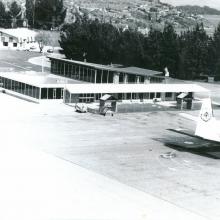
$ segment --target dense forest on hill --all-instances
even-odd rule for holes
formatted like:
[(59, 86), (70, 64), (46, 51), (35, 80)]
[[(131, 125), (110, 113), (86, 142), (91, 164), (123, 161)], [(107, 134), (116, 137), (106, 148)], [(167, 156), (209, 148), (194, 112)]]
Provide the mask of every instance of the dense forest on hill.
[(117, 63), (126, 66), (134, 66), (156, 70), (163, 71), (167, 66), (172, 77), (191, 80), (200, 78), (201, 76), (208, 75), (215, 75), (218, 79), (220, 76), (220, 25), (216, 30), (213, 37), (207, 35), (202, 24), (199, 24), (191, 30), (184, 32), (180, 35), (177, 35), (174, 29), (171, 25), (167, 25), (162, 32), (151, 28), (149, 35), (144, 35), (134, 30), (129, 29), (124, 31), (106, 23), (102, 23), (97, 20), (93, 21), (84, 17), (71, 24), (67, 24), (62, 27), (61, 38), (60, 44), (67, 58), (79, 60), (83, 60), (85, 53), (87, 61), (96, 63), (105, 64)]

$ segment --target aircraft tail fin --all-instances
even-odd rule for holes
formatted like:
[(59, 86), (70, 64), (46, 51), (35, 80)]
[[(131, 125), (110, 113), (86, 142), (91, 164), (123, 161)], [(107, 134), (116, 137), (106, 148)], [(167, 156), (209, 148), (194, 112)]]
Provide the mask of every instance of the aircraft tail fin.
[(214, 118), (212, 106), (211, 99), (209, 98), (205, 99), (204, 98), (200, 112), (196, 129), (195, 134), (196, 136), (205, 137), (208, 135), (210, 131), (210, 127), (212, 123)]

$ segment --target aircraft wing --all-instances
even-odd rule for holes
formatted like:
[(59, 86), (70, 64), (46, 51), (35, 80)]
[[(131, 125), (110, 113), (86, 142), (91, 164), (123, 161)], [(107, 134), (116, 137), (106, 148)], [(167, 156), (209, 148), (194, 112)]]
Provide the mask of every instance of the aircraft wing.
[(190, 130), (180, 129), (167, 129), (167, 130), (177, 133), (188, 136), (193, 137), (199, 138), (197, 137), (199, 136), (194, 135), (193, 132), (188, 131)]
[(180, 129), (167, 129), (167, 130), (180, 134), (195, 138), (211, 143), (215, 143), (219, 145), (219, 142), (217, 141), (211, 140), (204, 138), (201, 137), (196, 135), (192, 132), (190, 130)]
[(198, 120), (198, 115), (197, 117), (189, 114), (184, 113), (180, 113), (179, 115), (187, 119), (197, 122)]
[(212, 104), (216, 106), (220, 107), (220, 103), (218, 102), (212, 101)]

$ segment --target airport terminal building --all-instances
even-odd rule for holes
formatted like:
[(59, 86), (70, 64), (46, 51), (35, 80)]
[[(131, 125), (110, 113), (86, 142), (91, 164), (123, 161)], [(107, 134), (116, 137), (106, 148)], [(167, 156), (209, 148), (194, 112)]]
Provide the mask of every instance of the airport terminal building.
[(0, 81), (3, 89), (24, 98), (28, 98), (39, 102), (42, 100), (63, 100), (63, 102), (67, 104), (84, 103), (98, 103), (101, 97), (108, 94), (121, 103), (140, 103), (156, 101), (176, 101), (180, 98), (184, 103), (184, 99), (192, 101), (194, 97), (195, 93), (208, 93), (208, 90), (196, 84), (190, 84), (164, 76), (162, 72), (155, 71), (134, 67), (116, 67), (96, 64), (78, 61), (63, 59), (54, 57), (50, 57), (51, 63), (51, 73), (44, 73), (31, 71), (17, 72), (0, 72)]
[(93, 84), (95, 85), (87, 84), (69, 84), (65, 87), (64, 94), (64, 103), (90, 103), (98, 101), (103, 95), (108, 94), (114, 96), (117, 100), (121, 102), (126, 101), (139, 102), (143, 102), (155, 99), (155, 98), (159, 101), (176, 101), (177, 98), (182, 96), (184, 99), (187, 95), (189, 98), (193, 98), (194, 93), (207, 93), (208, 90), (198, 85), (194, 84), (150, 84), (146, 86), (145, 84)]
[(72, 60), (50, 57), (51, 63), (51, 72), (59, 76), (65, 77), (83, 82), (83, 85), (68, 84), (64, 90), (64, 103), (76, 103), (80, 102), (85, 103), (97, 102), (103, 94), (109, 94), (114, 96), (117, 100), (122, 101), (130, 100), (131, 101), (138, 101), (142, 102), (155, 99), (163, 101), (176, 101), (176, 98), (182, 93), (183, 98), (187, 97), (192, 99), (195, 92), (207, 92), (207, 90), (195, 84), (187, 84), (184, 82), (163, 76), (162, 72), (134, 67), (117, 67), (84, 62)]
[(155, 71), (136, 67), (117, 67), (97, 64), (78, 61), (73, 60), (63, 59), (52, 57), (50, 57), (51, 63), (51, 73), (61, 76), (71, 78), (77, 80), (93, 83), (112, 83), (116, 84), (133, 83), (146, 83), (144, 84), (153, 83), (162, 83), (165, 78), (162, 72)]
[(0, 72), (0, 81), (3, 89), (9, 92), (19, 96), (23, 98), (25, 98), (37, 101), (42, 100), (63, 99), (63, 93), (64, 89), (67, 84), (76, 84), (77, 82), (72, 80), (46, 73), (39, 73), (31, 71), (26, 71), (22, 72)]

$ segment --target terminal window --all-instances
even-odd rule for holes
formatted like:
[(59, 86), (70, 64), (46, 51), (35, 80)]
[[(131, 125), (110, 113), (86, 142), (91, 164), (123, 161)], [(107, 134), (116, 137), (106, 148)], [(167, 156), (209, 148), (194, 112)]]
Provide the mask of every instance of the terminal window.
[(156, 98), (155, 97), (155, 93), (150, 93), (150, 99)]
[(156, 93), (156, 98), (160, 98), (161, 97), (161, 93)]
[(165, 97), (167, 98), (171, 98), (172, 97), (172, 93), (168, 92), (169, 93), (165, 93)]

